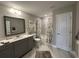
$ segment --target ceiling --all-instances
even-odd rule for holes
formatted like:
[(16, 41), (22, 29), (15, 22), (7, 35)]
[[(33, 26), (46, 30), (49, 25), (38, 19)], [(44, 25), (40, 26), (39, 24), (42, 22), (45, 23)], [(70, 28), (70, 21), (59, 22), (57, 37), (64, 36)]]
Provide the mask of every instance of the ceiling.
[(0, 1), (0, 4), (10, 7), (18, 9), (31, 14), (38, 16), (42, 16), (47, 13), (51, 11), (56, 8), (62, 7), (69, 4), (73, 4), (75, 2), (71, 1)]

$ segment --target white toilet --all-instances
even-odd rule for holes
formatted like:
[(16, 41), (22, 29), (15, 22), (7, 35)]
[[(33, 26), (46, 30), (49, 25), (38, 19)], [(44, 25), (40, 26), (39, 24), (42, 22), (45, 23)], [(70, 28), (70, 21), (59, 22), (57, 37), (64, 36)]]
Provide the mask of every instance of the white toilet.
[(41, 41), (41, 39), (39, 38), (34, 38), (34, 39), (36, 42), (36, 47), (39, 48)]

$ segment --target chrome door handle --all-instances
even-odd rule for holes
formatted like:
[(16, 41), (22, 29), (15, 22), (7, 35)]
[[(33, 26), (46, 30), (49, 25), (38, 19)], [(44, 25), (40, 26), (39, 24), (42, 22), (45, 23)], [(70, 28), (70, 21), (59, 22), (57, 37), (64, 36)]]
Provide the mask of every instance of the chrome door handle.
[(60, 33), (57, 33), (57, 35), (60, 35)]

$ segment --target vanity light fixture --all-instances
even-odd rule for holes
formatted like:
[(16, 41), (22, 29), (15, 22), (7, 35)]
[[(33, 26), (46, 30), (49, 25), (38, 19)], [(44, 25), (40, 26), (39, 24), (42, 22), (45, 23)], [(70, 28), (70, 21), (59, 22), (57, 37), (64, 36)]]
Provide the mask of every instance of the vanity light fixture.
[(21, 15), (21, 11), (11, 8), (10, 11), (10, 12), (14, 14)]
[(44, 16), (47, 17), (49, 15), (45, 14)]

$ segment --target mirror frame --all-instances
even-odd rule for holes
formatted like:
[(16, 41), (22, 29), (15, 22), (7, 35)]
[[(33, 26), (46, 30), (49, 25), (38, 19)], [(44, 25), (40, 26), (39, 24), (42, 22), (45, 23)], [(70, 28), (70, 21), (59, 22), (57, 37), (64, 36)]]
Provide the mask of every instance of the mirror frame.
[[(8, 16), (3, 16), (4, 20), (4, 26), (5, 36), (10, 36), (14, 35), (21, 34), (25, 33), (25, 20), (21, 18), (12, 17)], [(6, 21), (7, 19), (5, 18), (9, 18), (13, 19), (14, 18), (15, 19), (24, 20), (23, 22), (24, 24), (23, 23), (24, 27), (24, 32), (18, 33), (7, 35), (6, 26)], [(10, 27), (10, 29), (11, 29), (11, 28)]]

